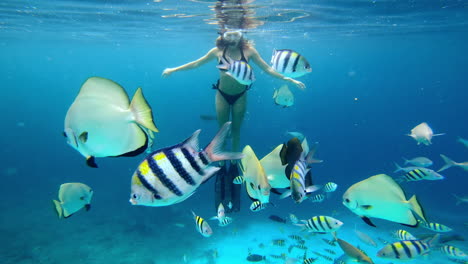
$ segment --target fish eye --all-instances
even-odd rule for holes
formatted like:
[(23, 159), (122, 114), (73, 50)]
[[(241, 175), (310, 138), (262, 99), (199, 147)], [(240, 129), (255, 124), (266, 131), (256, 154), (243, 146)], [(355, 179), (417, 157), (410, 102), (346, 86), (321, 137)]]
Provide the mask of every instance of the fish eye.
[(350, 201), (347, 197), (345, 200), (346, 203), (349, 203)]
[(135, 194), (133, 194), (132, 197), (133, 199), (137, 199), (137, 195)]

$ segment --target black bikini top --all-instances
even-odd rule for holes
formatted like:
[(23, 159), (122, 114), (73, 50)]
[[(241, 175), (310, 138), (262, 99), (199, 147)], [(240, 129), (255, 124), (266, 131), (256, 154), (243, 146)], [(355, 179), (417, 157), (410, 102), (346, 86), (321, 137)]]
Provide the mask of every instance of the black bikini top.
[[(241, 58), (240, 60), (245, 62), (248, 63), (248, 60), (246, 59), (242, 48), (239, 48), (240, 54), (241, 54)], [(228, 47), (224, 48), (222, 55), (222, 58), (226, 61), (230, 61), (226, 58), (226, 54), (227, 48)], [(219, 63), (219, 65), (223, 64), (223, 62), (220, 58)]]

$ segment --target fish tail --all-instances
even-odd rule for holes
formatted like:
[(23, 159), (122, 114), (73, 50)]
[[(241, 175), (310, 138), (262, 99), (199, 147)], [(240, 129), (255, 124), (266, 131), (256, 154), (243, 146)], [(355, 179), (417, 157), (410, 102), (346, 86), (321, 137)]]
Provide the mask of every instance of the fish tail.
[(134, 116), (136, 122), (140, 125), (154, 132), (159, 132), (153, 121), (153, 117), (151, 108), (144, 97), (141, 88), (138, 88), (133, 97), (130, 105), (130, 109)]
[(411, 210), (417, 214), (424, 222), (427, 222), (424, 212), (421, 205), (420, 204), (416, 197), (416, 195), (413, 195), (409, 201), (408, 201), (411, 207)]
[(59, 219), (63, 218), (63, 209), (59, 201), (55, 200), (52, 200), (54, 205), (55, 210), (59, 218)]
[(405, 161), (404, 162), (405, 165), (409, 163), (409, 160), (404, 157), (401, 158)]
[(458, 205), (462, 202), (460, 196), (459, 198), (456, 194), (452, 194), (457, 200), (456, 206), (457, 205)]
[(315, 159), (314, 156), (316, 152), (318, 147), (318, 143), (314, 143), (310, 149), (309, 152), (305, 158), (307, 164), (319, 163), (323, 162), (323, 160)]
[(400, 171), (404, 169), (400, 166), (399, 167), (399, 163), (398, 165), (395, 161), (394, 163), (396, 167), (396, 170), (393, 172), (395, 173)]
[(442, 168), (441, 168), (436, 172), (440, 172), (449, 168), (457, 164), (455, 163), (457, 162), (455, 162), (446, 156), (442, 154), (440, 154), (441, 158), (444, 160), (445, 164)]
[(425, 242), (427, 242), (427, 246), (428, 244), (429, 248), (431, 248), (438, 244), (439, 243), (440, 235), (441, 234), (437, 234), (432, 237), (433, 238), (429, 238), (426, 240), (422, 240)]
[(243, 154), (239, 152), (224, 152), (222, 149), (226, 138), (229, 133), (231, 125), (231, 122), (226, 122), (219, 131), (210, 143), (204, 150), (211, 162), (226, 160), (237, 160), (242, 158)]

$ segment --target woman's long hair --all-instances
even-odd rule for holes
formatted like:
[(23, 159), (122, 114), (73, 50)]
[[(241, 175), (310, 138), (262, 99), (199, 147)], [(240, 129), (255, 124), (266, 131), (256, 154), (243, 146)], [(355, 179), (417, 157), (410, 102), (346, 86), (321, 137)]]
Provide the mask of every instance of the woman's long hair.
[[(216, 40), (215, 44), (218, 49), (223, 50), (230, 45), (230, 42), (225, 40), (221, 34)], [(237, 45), (237, 47), (242, 48), (242, 50), (245, 50), (253, 46), (253, 42), (250, 40), (244, 39), (243, 35)]]

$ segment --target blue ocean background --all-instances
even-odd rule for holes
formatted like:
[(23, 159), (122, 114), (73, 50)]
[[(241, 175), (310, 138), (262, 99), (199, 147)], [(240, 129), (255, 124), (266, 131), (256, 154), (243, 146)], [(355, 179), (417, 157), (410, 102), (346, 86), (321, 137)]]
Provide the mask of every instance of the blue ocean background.
[[(299, 231), (298, 227), (273, 222), (267, 217), (273, 214), (286, 218), (292, 212), (302, 220), (317, 215), (334, 215), (345, 223), (340, 232), (342, 238), (356, 245), (361, 244), (353, 232), (354, 228), (390, 240), (390, 232), (403, 226), (376, 219), (377, 228), (369, 227), (342, 205), (341, 196), (349, 186), (372, 175), (384, 173), (394, 176), (394, 162), (403, 163), (403, 157), (425, 156), (434, 161), (433, 170), (445, 165), (438, 154), (444, 154), (459, 162), (468, 161), (468, 149), (457, 141), (458, 137), (468, 138), (468, 90), (468, 3), (462, 0), (394, 1), (346, 1), (340, 0), (292, 1), (255, 1), (249, 6), (264, 24), (245, 33), (268, 63), (273, 50), (286, 48), (298, 51), (310, 61), (313, 73), (297, 78), (308, 86), (304, 91), (291, 86), (296, 103), (288, 109), (274, 105), (272, 95), (284, 82), (269, 76), (253, 65), (257, 79), (248, 94), (248, 105), (241, 136), (242, 146), (250, 144), (260, 158), (288, 139), (287, 131), (300, 131), (312, 142), (320, 142), (317, 157), (325, 161), (313, 167), (314, 180), (319, 183), (335, 182), (340, 186), (332, 197), (319, 204), (307, 202), (297, 205), (289, 199), (270, 198), (275, 205), (257, 213), (249, 211), (250, 200), (242, 190), (242, 212), (231, 215), (236, 221), (224, 229), (210, 221), (215, 235), (205, 239), (195, 229), (191, 210), (207, 219), (216, 214), (214, 199), (214, 178), (201, 186), (194, 195), (182, 203), (167, 207), (140, 207), (130, 205), (130, 177), (145, 155), (132, 158), (98, 158), (99, 169), (87, 168), (84, 158), (69, 146), (62, 134), (65, 115), (84, 81), (93, 75), (108, 78), (120, 83), (131, 97), (139, 86), (153, 109), (155, 122), (160, 130), (156, 135), (154, 149), (177, 144), (201, 128), (200, 145), (207, 145), (219, 128), (217, 122), (200, 119), (200, 115), (214, 115), (214, 91), (210, 87), (220, 77), (214, 61), (194, 70), (175, 73), (167, 78), (161, 77), (162, 71), (199, 58), (214, 46), (218, 26), (213, 24), (212, 1), (6, 1), (0, 2), (0, 77), (3, 99), (0, 108), (2, 115), (0, 183), (0, 263), (143, 263), (245, 263), (249, 251), (268, 256), (272, 252), (258, 246)], [(443, 172), (445, 180), (402, 183), (408, 197), (416, 193), (429, 220), (452, 227), (454, 233), (467, 237), (468, 213), (466, 203), (458, 205), (452, 194), (467, 196), (468, 173), (459, 168), (451, 168)], [(51, 199), (56, 199), (59, 185), (66, 182), (84, 182), (95, 190), (90, 212), (80, 212), (67, 220), (58, 220), (52, 207)], [(418, 145), (407, 134), (420, 122), (427, 122), (436, 133), (446, 133), (434, 138), (431, 146)], [(449, 263), (448, 258), (435, 251), (429, 259), (416, 259), (414, 263)], [(374, 256), (379, 248), (363, 247), (376, 263), (391, 263)], [(468, 252), (467, 242), (456, 241), (454, 245)], [(414, 233), (431, 233), (423, 229), (408, 230)], [(271, 259), (267, 263), (286, 263)]]

